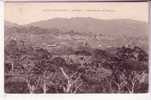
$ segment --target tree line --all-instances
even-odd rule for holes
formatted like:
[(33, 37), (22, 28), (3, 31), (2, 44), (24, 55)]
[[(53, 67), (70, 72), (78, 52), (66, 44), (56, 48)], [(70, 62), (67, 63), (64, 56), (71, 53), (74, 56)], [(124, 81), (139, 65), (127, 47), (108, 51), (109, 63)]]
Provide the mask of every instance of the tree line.
[[(116, 48), (115, 53), (111, 53), (107, 50), (97, 49), (90, 50), (89, 48), (77, 50), (71, 54), (67, 54), (57, 55), (52, 53), (46, 49), (38, 47), (34, 47), (26, 44), (24, 41), (19, 41), (11, 40), (5, 47), (5, 92), (10, 93), (143, 93), (148, 91), (148, 54), (144, 50), (139, 47), (135, 46), (130, 48), (125, 46)], [(66, 59), (64, 56), (61, 55), (66, 55)], [(73, 61), (76, 59), (78, 62)]]

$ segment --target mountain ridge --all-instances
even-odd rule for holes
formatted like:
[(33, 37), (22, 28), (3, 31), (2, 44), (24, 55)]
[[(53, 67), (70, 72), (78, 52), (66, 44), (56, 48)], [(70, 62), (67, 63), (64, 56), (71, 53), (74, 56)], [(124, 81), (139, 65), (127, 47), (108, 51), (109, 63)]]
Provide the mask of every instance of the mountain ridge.
[[(92, 33), (99, 34), (100, 32), (106, 34), (113, 34), (114, 31), (114, 34), (121, 34), (123, 30), (124, 32), (125, 30), (125, 34), (129, 34), (131, 33), (135, 34), (137, 33), (137, 35), (140, 33), (134, 31), (140, 30), (138, 31), (140, 32), (144, 32), (143, 35), (145, 34), (146, 36), (147, 32), (147, 23), (146, 23), (139, 21), (124, 19), (108, 20), (104, 20), (92, 18), (88, 18), (82, 17), (83, 18), (78, 17), (80, 18), (58, 18), (46, 20), (36, 22), (28, 24), (29, 25), (35, 26), (47, 29), (55, 28), (59, 29), (64, 32), (66, 32), (72, 30), (77, 32)], [(131, 32), (127, 31), (129, 30), (133, 32)]]
[[(91, 45), (96, 47), (99, 45), (120, 46), (125, 44), (129, 44), (129, 42), (134, 44), (143, 46), (148, 47), (148, 24), (144, 22), (126, 19), (107, 20), (103, 20), (92, 18), (84, 17), (82, 17), (77, 18), (57, 18), (46, 20), (36, 22), (24, 25), (23, 25), (15, 26), (17, 30), (21, 30), (18, 32), (14, 31), (15, 35), (15, 36), (19, 36), (22, 38), (26, 38), (23, 36), (27, 33), (27, 39), (32, 38), (28, 36), (28, 35), (32, 35), (35, 37), (29, 40), (31, 40), (36, 41), (33, 43), (43, 43), (58, 43), (72, 46), (77, 45), (79, 44), (75, 44), (80, 41), (84, 42), (84, 41)], [(6, 26), (6, 33), (13, 32), (10, 30), (15, 29), (12, 27), (7, 30), (7, 24)], [(28, 31), (22, 32), (22, 31), (25, 28), (26, 31), (28, 28)], [(18, 26), (21, 26), (23, 29), (22, 29)], [(24, 34), (22, 37), (21, 33)], [(10, 34), (4, 34), (7, 35), (12, 35)], [(38, 34), (36, 33), (41, 32)], [(32, 28), (29, 27), (34, 27)]]

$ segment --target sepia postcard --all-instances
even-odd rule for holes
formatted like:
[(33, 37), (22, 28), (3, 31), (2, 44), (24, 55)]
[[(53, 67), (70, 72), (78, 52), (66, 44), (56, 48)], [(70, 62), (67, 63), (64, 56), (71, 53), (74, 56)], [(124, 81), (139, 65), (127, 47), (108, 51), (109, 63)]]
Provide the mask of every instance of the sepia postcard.
[(78, 94), (91, 93), (120, 93), (128, 94), (133, 93), (149, 93), (149, 22), (148, 18), (149, 14), (149, 9), (148, 2), (95, 2), (91, 3), (87, 2), (79, 2), (75, 3), (67, 2), (62, 2), (58, 3), (52, 2), (29, 2), (31, 3), (23, 2), (18, 3), (16, 2), (5, 2), (5, 7), (4, 38), (4, 89), (6, 94), (13, 93), (11, 94), (22, 93), (33, 94), (37, 93), (41, 94), (64, 93)]

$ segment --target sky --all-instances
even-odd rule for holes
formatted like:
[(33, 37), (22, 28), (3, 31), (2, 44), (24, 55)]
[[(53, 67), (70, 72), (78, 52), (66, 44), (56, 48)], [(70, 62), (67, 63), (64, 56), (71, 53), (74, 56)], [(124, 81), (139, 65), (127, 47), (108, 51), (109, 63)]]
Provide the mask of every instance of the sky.
[(122, 2), (119, 3), (115, 2), (110, 2), (108, 3), (5, 3), (5, 20), (22, 25), (24, 24), (28, 24), (32, 22), (41, 21), (39, 20), (44, 20), (61, 17), (65, 18), (78, 17), (90, 17), (94, 18), (107, 20), (110, 19), (130, 19), (135, 20), (148, 22), (148, 3), (146, 2)]

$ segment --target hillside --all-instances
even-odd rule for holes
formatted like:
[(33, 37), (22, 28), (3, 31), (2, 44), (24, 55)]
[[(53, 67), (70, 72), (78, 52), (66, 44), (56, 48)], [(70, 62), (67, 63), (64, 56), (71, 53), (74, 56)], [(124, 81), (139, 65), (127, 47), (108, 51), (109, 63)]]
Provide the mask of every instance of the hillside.
[(60, 29), (61, 31), (66, 32), (72, 30), (78, 32), (90, 33), (99, 34), (117, 35), (123, 34), (134, 35), (143, 35), (141, 36), (147, 35), (147, 24), (143, 22), (133, 20), (125, 19), (107, 20), (103, 20), (91, 18), (84, 18), (80, 17), (78, 18), (69, 18), (71, 19), (63, 18), (56, 18), (48, 20), (47, 20), (36, 22), (29, 24), (30, 25), (37, 26), (43, 28), (49, 29), (54, 28)]
[(82, 18), (78, 17), (80, 18), (69, 18), (71, 19), (63, 18), (57, 18), (31, 23), (27, 25), (21, 26), (14, 24), (16, 25), (5, 24), (5, 40), (6, 38), (9, 40), (7, 37), (12, 37), (12, 36), (19, 39), (26, 40), (29, 42), (33, 42), (34, 45), (44, 46), (47, 47), (47, 45), (56, 45), (60, 46), (57, 48), (68, 47), (75, 47), (87, 42), (89, 46), (96, 48), (97, 47), (105, 48), (108, 47), (116, 47), (128, 44), (134, 45), (138, 45), (144, 48), (144, 49), (148, 49), (148, 30), (147, 23), (142, 22), (133, 20), (125, 19), (107, 20), (103, 20), (91, 18)]

